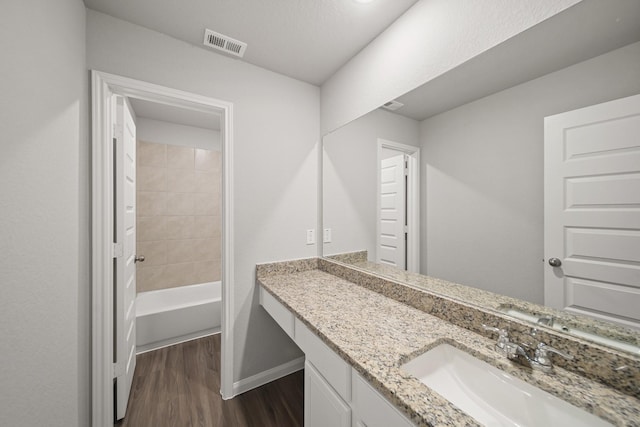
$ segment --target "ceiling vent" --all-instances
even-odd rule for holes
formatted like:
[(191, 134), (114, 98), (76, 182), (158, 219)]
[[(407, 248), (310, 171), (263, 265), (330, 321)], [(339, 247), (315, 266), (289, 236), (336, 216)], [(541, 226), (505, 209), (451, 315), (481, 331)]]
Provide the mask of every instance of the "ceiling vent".
[(382, 109), (383, 108), (390, 111), (395, 111), (405, 105), (395, 100), (392, 100), (382, 105)]
[(204, 45), (241, 58), (244, 54), (247, 46), (247, 44), (211, 30), (207, 29), (206, 28), (204, 38)]

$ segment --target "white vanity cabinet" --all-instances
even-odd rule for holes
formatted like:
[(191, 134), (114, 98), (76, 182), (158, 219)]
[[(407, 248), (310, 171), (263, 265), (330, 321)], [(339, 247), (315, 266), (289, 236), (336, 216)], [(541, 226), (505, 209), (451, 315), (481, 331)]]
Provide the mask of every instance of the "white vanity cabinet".
[(352, 415), (352, 427), (412, 427), (414, 424), (410, 421), (354, 370), (352, 370), (352, 397), (351, 401)]
[(295, 322), (295, 342), (305, 354), (306, 361), (310, 362), (345, 401), (349, 402), (351, 398), (351, 366), (349, 365), (298, 319), (296, 317)]
[(329, 347), (313, 332), (260, 285), (260, 301), (264, 308), (296, 343), (305, 354), (305, 393), (304, 411), (305, 427), (390, 427), (409, 427), (414, 425)]
[(347, 427), (351, 426), (351, 410), (347, 403), (343, 400), (308, 360), (305, 362), (304, 387), (304, 417), (305, 427), (325, 427), (329, 426), (342, 427)]
[(294, 322), (295, 316), (273, 296), (261, 287), (260, 288), (259, 297), (261, 305), (287, 334), (291, 338), (295, 340), (294, 333)]
[(347, 427), (351, 425), (351, 409), (348, 403), (351, 396), (351, 367), (296, 317), (295, 322), (295, 342), (305, 354), (305, 400), (304, 404), (305, 416), (305, 427), (317, 427), (336, 426)]

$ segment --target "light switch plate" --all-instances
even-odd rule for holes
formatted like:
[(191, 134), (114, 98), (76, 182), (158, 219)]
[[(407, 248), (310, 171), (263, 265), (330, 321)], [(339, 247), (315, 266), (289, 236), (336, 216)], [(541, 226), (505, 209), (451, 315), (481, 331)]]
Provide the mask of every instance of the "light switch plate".
[(332, 239), (331, 230), (331, 228), (325, 228), (323, 231), (323, 243), (330, 243)]

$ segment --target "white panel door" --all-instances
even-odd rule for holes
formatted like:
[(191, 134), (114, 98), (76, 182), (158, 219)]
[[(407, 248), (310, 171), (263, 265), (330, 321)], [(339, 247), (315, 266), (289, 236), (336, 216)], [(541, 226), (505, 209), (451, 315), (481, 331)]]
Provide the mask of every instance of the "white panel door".
[(379, 232), (376, 257), (377, 262), (406, 269), (406, 191), (405, 168), (405, 154), (400, 155), (381, 160), (379, 195), (380, 199), (380, 207), (378, 228)]
[(136, 254), (136, 209), (135, 205), (136, 195), (136, 127), (126, 101), (122, 97), (116, 96), (116, 122), (114, 139), (115, 185), (115, 262), (116, 268), (114, 292), (115, 342), (116, 419), (124, 418), (126, 410), (136, 363), (135, 332), (135, 322), (136, 272), (135, 264)]
[(621, 99), (545, 118), (545, 305), (580, 313), (640, 328), (640, 95)]

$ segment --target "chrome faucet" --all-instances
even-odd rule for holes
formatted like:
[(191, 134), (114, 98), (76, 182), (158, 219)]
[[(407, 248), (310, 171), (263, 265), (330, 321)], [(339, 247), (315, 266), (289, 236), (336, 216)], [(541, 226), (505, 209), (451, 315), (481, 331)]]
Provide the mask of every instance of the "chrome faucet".
[[(550, 372), (553, 368), (553, 363), (548, 353), (554, 353), (559, 355), (568, 360), (573, 360), (573, 356), (548, 345), (543, 342), (538, 342), (532, 355), (527, 349), (531, 349), (532, 345), (520, 344), (511, 341), (506, 330), (483, 325), (481, 326), (486, 330), (498, 333), (499, 336), (495, 346), (496, 351), (505, 354), (507, 358), (511, 360), (520, 361), (523, 365), (546, 372)], [(532, 329), (529, 334), (534, 338), (537, 333), (537, 329)]]

